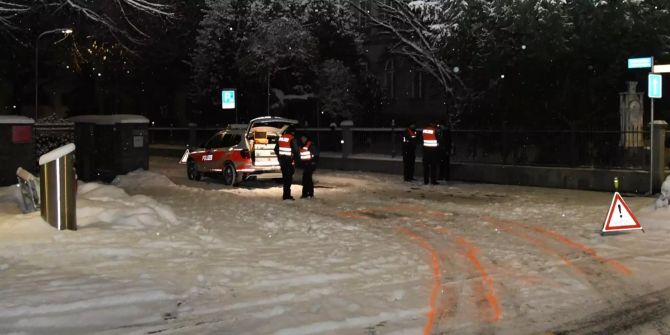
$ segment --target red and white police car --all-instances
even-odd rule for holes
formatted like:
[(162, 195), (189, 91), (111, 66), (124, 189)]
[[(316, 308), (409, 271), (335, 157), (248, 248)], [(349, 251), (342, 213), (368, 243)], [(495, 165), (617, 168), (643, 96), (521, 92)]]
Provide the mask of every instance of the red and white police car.
[(262, 179), (270, 179), (281, 178), (281, 170), (274, 149), (276, 143), (280, 136), (289, 126), (298, 124), (297, 120), (267, 116), (253, 119), (246, 125), (230, 125), (225, 129), (218, 132), (197, 148), (187, 151), (182, 160), (186, 162), (188, 179), (199, 180), (204, 176), (215, 176), (222, 177), (224, 184), (236, 186), (243, 181), (251, 178)]

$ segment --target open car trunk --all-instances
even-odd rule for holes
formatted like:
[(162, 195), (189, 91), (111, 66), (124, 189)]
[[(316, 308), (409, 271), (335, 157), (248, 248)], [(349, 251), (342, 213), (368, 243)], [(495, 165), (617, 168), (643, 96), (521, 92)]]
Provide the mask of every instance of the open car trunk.
[(274, 149), (278, 139), (281, 135), (281, 130), (279, 129), (267, 127), (257, 127), (252, 129), (253, 142), (252, 153), (253, 151), (252, 160), (253, 165), (258, 166), (275, 166), (279, 165)]
[(273, 117), (266, 117), (252, 120), (249, 125), (246, 138), (250, 141), (249, 145), (252, 153), (252, 165), (260, 167), (275, 167), (280, 166), (274, 150), (275, 146), (279, 138), (290, 125), (298, 124), (295, 120)]

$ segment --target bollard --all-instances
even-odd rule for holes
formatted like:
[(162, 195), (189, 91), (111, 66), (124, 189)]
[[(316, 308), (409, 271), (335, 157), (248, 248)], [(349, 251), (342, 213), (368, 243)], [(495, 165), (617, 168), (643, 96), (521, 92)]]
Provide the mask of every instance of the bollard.
[(653, 158), (653, 174), (652, 178), (653, 182), (653, 191), (660, 190), (661, 186), (665, 179), (665, 143), (666, 131), (668, 127), (668, 123), (663, 120), (656, 120), (653, 122), (654, 132), (653, 145), (654, 151), (652, 152)]
[(76, 184), (74, 166), (74, 155), (75, 145), (71, 143), (56, 149), (41, 156), (39, 160), (40, 170), (40, 189), (41, 217), (51, 225), (59, 230), (76, 230)]

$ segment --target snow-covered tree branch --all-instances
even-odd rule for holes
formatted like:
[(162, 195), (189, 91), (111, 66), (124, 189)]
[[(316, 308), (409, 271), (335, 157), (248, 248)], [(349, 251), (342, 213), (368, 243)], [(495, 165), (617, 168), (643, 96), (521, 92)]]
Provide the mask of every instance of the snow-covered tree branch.
[[(6, 33), (23, 27), (26, 23), (16, 23), (12, 19), (21, 14), (35, 13), (40, 16), (45, 15), (57, 16), (65, 13), (82, 17), (98, 25), (108, 32), (121, 43), (129, 42), (137, 45), (149, 36), (142, 27), (143, 20), (148, 16), (166, 19), (171, 19), (175, 17), (171, 0), (115, 0), (101, 1), (79, 0), (32, 0), (21, 3), (4, 1), (0, 1), (0, 31)], [(32, 20), (23, 20), (27, 23)]]
[(359, 1), (349, 0), (350, 5), (366, 17), (381, 34), (389, 36), (394, 42), (389, 50), (393, 53), (407, 57), (438, 81), (442, 88), (446, 97), (453, 96), (454, 85), (462, 85), (457, 73), (448, 61), (442, 52), (448, 45), (448, 38), (451, 34), (452, 25), (455, 24), (459, 12), (454, 10), (456, 2), (450, 0), (430, 1), (386, 0), (373, 0), (373, 11), (365, 9), (361, 6)]
[(16, 27), (12, 21), (13, 18), (23, 13), (27, 12), (30, 8), (29, 6), (12, 2), (0, 1), (0, 30), (5, 31), (11, 29), (15, 29)]

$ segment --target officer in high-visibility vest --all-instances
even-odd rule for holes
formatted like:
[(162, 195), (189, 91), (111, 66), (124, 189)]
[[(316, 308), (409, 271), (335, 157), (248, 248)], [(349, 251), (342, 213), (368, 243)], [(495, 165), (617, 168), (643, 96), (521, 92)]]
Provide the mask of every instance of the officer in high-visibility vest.
[(301, 136), (300, 159), (303, 170), (302, 183), (303, 186), (301, 198), (314, 197), (314, 193), (313, 174), (316, 169), (319, 158), (319, 148), (305, 135)]
[(293, 127), (289, 126), (284, 132), (278, 140), (275, 146), (274, 151), (277, 156), (280, 166), (282, 174), (283, 186), (283, 194), (282, 199), (285, 200), (295, 200), (291, 195), (291, 190), (292, 178), (296, 168), (294, 167), (295, 161), (299, 156), (299, 146), (297, 140), (294, 136), (295, 131)]
[(429, 184), (429, 180), (431, 184), (438, 184), (437, 179), (439, 157), (438, 148), (437, 129), (433, 124), (430, 124), (422, 130), (422, 137), (424, 177), (424, 184)]
[(414, 169), (416, 161), (416, 155), (415, 153), (417, 140), (417, 136), (414, 124), (412, 124), (404, 131), (402, 139), (403, 168), (404, 176), (404, 181), (414, 181)]

